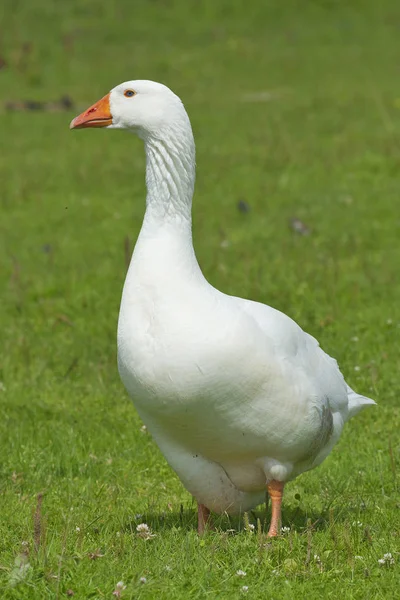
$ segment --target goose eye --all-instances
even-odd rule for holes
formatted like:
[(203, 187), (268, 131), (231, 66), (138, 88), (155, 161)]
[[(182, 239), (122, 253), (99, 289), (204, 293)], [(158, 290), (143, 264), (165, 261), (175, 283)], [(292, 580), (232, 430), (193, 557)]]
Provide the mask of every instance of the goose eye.
[(127, 97), (132, 97), (136, 95), (136, 92), (134, 90), (128, 89), (126, 91), (125, 89), (124, 96)]

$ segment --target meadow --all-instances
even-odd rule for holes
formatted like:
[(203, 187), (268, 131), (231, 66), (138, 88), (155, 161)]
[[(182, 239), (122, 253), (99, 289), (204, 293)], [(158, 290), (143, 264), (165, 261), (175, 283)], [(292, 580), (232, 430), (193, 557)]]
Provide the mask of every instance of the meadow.
[[(398, 597), (400, 555), (399, 438), (400, 228), (400, 72), (399, 51), (400, 5), (394, 0), (319, 1), (187, 2), (181, 0), (118, 2), (35, 0), (28, 2), (3, 0), (0, 9), (0, 291), (0, 596), (2, 600), (137, 598), (144, 599), (306, 598), (389, 599)], [(222, 291), (268, 303), (291, 316), (337, 359), (350, 386), (379, 403), (349, 422), (337, 446), (322, 466), (287, 485), (283, 509), (284, 535), (272, 542), (264, 536), (268, 518), (264, 506), (240, 519), (216, 517), (216, 531), (199, 538), (196, 533), (196, 506), (147, 434), (119, 380), (116, 364), (116, 327), (122, 284), (144, 211), (144, 154), (141, 141), (123, 132), (69, 132), (70, 119), (126, 79), (151, 79), (168, 84), (183, 100), (191, 118), (197, 145), (197, 183), (193, 210), (195, 250), (206, 278)], [(137, 530), (138, 524), (147, 523), (151, 536)], [(57, 104), (66, 95), (72, 107)]]

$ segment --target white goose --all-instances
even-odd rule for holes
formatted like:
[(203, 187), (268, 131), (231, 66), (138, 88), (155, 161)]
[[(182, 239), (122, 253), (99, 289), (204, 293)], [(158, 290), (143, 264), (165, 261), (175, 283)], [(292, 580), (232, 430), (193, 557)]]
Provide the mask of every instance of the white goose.
[(206, 281), (197, 262), (192, 243), (191, 207), (195, 178), (195, 147), (189, 118), (180, 99), (163, 84), (140, 80), (126, 82), (116, 87), (102, 99), (72, 121), (71, 129), (97, 127), (129, 130), (140, 136), (145, 143), (147, 196), (145, 217), (124, 285), (118, 328), (118, 361), (121, 378), (139, 413), (171, 466), (198, 503), (199, 532), (203, 531), (211, 511), (234, 513), (248, 510), (262, 502), (266, 487), (273, 501), (269, 537), (278, 535), (284, 483), (321, 463), (329, 454), (340, 435), (345, 422), (364, 406), (376, 403), (352, 391), (344, 380), (335, 360), (326, 355), (316, 341), (286, 315), (266, 305), (223, 294)]

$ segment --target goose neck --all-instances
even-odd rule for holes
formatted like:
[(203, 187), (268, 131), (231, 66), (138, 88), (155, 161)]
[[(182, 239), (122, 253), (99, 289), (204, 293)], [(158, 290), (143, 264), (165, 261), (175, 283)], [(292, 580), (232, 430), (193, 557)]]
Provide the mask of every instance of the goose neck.
[(159, 137), (151, 137), (145, 140), (146, 160), (146, 183), (147, 187), (146, 210), (144, 226), (153, 228), (172, 224), (191, 229), (191, 211), (195, 177), (195, 151), (192, 133), (189, 124), (189, 131), (179, 132), (170, 131), (167, 136)]

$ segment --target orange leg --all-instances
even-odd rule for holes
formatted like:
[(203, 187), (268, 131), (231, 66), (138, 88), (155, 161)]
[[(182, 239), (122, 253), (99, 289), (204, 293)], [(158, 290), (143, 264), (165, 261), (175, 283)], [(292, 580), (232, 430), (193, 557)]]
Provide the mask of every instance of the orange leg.
[(268, 493), (271, 499), (272, 510), (271, 511), (271, 521), (269, 530), (268, 537), (275, 537), (279, 534), (280, 528), (281, 512), (281, 508), (283, 493), (284, 483), (275, 480), (271, 480), (267, 485)]
[(210, 511), (205, 505), (198, 503), (198, 533), (200, 536), (203, 535), (206, 529), (210, 524)]

